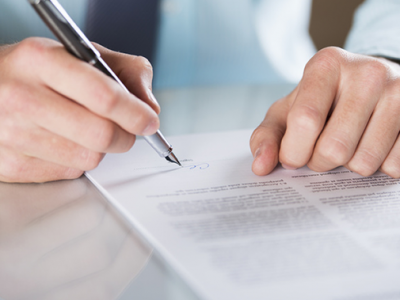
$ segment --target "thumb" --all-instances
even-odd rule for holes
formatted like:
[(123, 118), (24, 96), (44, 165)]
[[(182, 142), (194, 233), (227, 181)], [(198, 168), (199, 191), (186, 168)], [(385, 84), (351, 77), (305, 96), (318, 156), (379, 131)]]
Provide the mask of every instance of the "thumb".
[(279, 153), (281, 142), (286, 130), (286, 124), (287, 116), (291, 106), (291, 104), (297, 93), (297, 87), (292, 93), (274, 103), (270, 108), (261, 124), (254, 131), (250, 140), (250, 146), (254, 159), (252, 166), (252, 169), (255, 174), (261, 176), (269, 174), (275, 168), (279, 161)]

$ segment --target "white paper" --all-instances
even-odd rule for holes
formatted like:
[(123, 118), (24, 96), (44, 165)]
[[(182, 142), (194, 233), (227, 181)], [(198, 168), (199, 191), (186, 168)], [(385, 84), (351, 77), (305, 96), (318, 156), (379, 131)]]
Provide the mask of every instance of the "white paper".
[(183, 164), (182, 168), (165, 162), (156, 155), (144, 141), (139, 141), (128, 154), (107, 155), (99, 167), (87, 175), (130, 220), (146, 237), (150, 242), (176, 269), (189, 284), (205, 299), (219, 300), (252, 299), (331, 299), (340, 300), (377, 299), (381, 300), (400, 299), (400, 181), (379, 173), (371, 177), (364, 178), (343, 168), (324, 173), (315, 173), (306, 168), (294, 171), (278, 168), (270, 175), (263, 177), (256, 176), (251, 171), (252, 156), (248, 147), (250, 130), (186, 136), (169, 138), (174, 147), (174, 152)]

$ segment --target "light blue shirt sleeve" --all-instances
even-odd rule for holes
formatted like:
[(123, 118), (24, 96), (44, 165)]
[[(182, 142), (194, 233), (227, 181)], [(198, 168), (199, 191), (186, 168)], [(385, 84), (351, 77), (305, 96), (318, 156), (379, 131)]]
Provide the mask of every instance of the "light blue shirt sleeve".
[(400, 59), (400, 0), (366, 0), (360, 7), (356, 13), (354, 19), (353, 26), (348, 37), (345, 48), (351, 52), (369, 55), (377, 55), (392, 58)]

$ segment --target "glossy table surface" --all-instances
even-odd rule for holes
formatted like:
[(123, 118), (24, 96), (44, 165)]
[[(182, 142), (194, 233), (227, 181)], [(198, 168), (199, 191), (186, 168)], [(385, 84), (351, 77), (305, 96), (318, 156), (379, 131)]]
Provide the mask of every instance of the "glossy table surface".
[[(43, 184), (12, 184), (0, 183), (0, 299), (42, 299), (134, 299), (193, 300), (198, 298), (185, 283), (152, 248), (114, 209), (89, 181), (84, 176), (76, 180), (52, 182)], [(164, 91), (155, 92), (162, 108), (161, 119), (161, 129), (165, 136), (184, 134), (254, 128), (261, 122), (269, 106), (276, 100), (287, 94), (294, 88), (290, 85), (272, 86), (214, 87)]]

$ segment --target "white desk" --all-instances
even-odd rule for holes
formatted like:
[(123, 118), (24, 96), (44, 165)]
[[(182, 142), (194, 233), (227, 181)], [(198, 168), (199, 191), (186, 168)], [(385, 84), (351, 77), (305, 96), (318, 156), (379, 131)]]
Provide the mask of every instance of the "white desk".
[[(194, 300), (198, 298), (165, 263), (128, 224), (126, 224), (88, 180), (84, 177), (71, 181), (62, 181), (43, 184), (10, 184), (0, 183), (0, 299), (41, 299), (133, 299)], [(165, 135), (172, 135), (251, 128), (255, 128), (261, 121), (267, 109), (274, 101), (290, 92), (294, 86), (259, 86), (255, 87), (235, 87), (201, 88), (173, 91), (162, 91), (155, 93), (162, 107), (161, 120), (162, 130)]]

